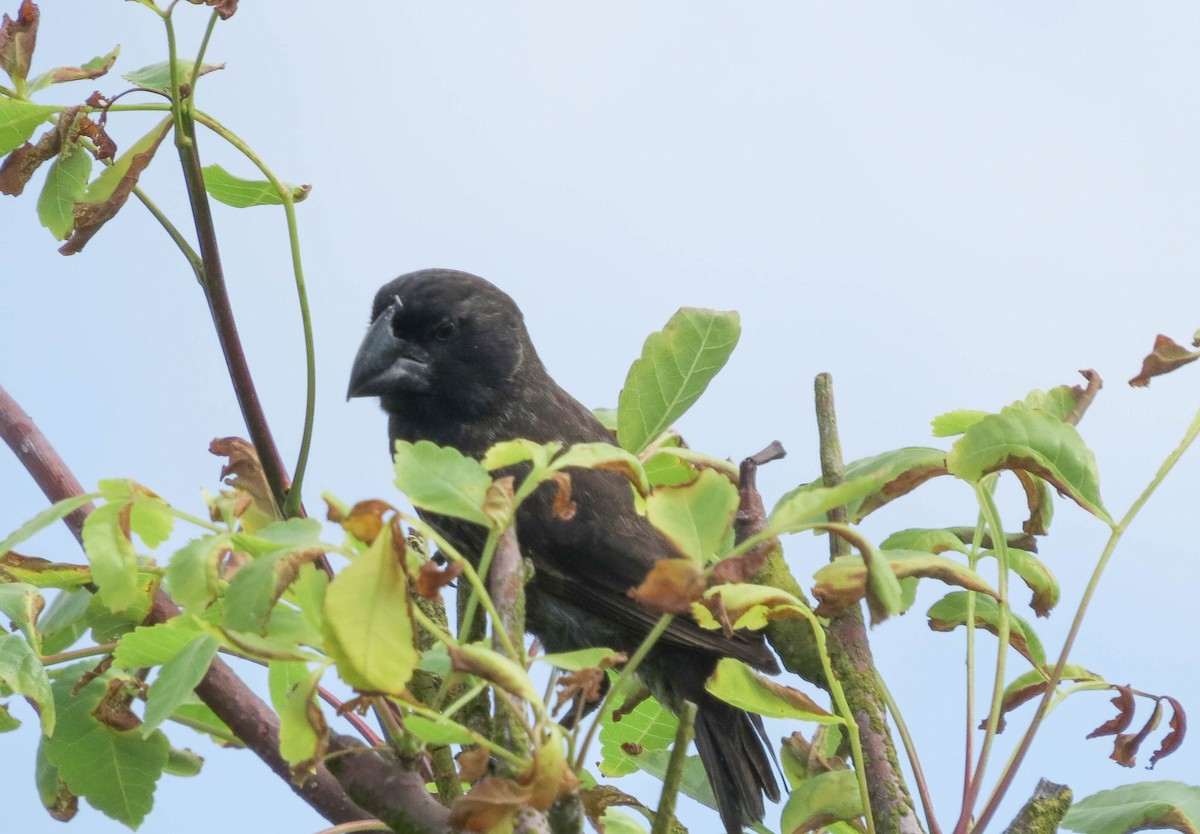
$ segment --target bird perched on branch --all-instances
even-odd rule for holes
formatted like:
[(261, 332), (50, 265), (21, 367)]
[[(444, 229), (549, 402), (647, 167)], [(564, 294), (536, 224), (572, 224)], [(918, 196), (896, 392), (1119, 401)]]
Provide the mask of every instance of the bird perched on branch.
[[(389, 418), (389, 441), (431, 441), (479, 459), (497, 442), (524, 437), (539, 443), (612, 442), (612, 437), (591, 412), (556, 384), (542, 364), (526, 329), (521, 311), (509, 296), (480, 277), (452, 270), (432, 269), (406, 274), (382, 286), (374, 301), (369, 329), (354, 361), (348, 396), (378, 397)], [(568, 521), (553, 512), (554, 486), (545, 483), (518, 508), (516, 530), (522, 553), (536, 569), (527, 590), (527, 627), (551, 653), (600, 646), (632, 653), (659, 618), (627, 595), (659, 560), (680, 555), (636, 509), (629, 483), (615, 472), (572, 470), (572, 499), (578, 509)], [(780, 795), (760, 718), (714, 698), (704, 686), (719, 659), (731, 656), (767, 672), (778, 672), (777, 663), (758, 635), (703, 630), (683, 615), (676, 618), (639, 669), (639, 677), (667, 708), (677, 710), (685, 700), (697, 704), (696, 745), (719, 805), (721, 819), (730, 834), (763, 817), (765, 796), (777, 801)], [(468, 557), (478, 560), (487, 530), (464, 521), (434, 515), (427, 520)]]

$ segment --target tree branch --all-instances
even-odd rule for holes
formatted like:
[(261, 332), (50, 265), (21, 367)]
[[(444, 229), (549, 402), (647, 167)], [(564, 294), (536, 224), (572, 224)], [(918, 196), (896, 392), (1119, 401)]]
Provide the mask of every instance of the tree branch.
[(1018, 813), (1011, 824), (1005, 830), (1005, 834), (1054, 834), (1058, 831), (1059, 825), (1072, 804), (1073, 793), (1068, 786), (1053, 783), (1043, 778), (1039, 782), (1033, 795)]
[[(854, 765), (865, 770), (871, 807), (879, 834), (916, 834), (923, 830), (916, 815), (913, 801), (900, 769), (894, 743), (888, 728), (885, 700), (878, 688), (874, 663), (860, 606), (854, 606), (830, 618), (828, 629), (828, 648), (834, 673), (841, 683), (859, 729), (865, 759)], [(822, 472), (825, 486), (832, 487), (842, 482), (844, 467), (837, 428), (831, 375), (819, 374), (815, 382), (816, 404)], [(841, 536), (829, 535), (831, 559), (848, 554), (849, 546)], [(843, 507), (828, 512), (829, 522), (846, 523), (846, 513)]]
[[(279, 753), (278, 717), (220, 659), (216, 658), (195, 692), (233, 731), (236, 736), (324, 818), (335, 824), (378, 817), (388, 819), (382, 813), (368, 814), (347, 795), (351, 788), (366, 799), (385, 798), (384, 808), (398, 806), (415, 821), (400, 830), (423, 834), (433, 834), (447, 830), (445, 811), (425, 790), (423, 780), (417, 775), (395, 771), (379, 758), (362, 755), (345, 757), (358, 761), (344, 768), (350, 780), (345, 791), (331, 773), (322, 766), (300, 784), (293, 784), (290, 768)], [(85, 493), (83, 488), (57, 452), (15, 400), (0, 387), (0, 434), (51, 502)], [(180, 613), (178, 608), (161, 590), (156, 596), (148, 621), (160, 623)], [(83, 521), (91, 507), (64, 519), (77, 539), (81, 539)], [(375, 763), (362, 763), (372, 757)]]

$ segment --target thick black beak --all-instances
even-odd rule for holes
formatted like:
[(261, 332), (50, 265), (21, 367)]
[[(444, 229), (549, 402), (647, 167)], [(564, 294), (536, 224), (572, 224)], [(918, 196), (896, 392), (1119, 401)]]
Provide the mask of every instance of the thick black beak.
[(371, 325), (358, 351), (352, 367), (347, 398), (428, 391), (432, 383), (432, 372), (429, 355), (425, 350), (396, 336), (393, 331), (392, 321), (398, 310), (393, 306), (384, 311)]

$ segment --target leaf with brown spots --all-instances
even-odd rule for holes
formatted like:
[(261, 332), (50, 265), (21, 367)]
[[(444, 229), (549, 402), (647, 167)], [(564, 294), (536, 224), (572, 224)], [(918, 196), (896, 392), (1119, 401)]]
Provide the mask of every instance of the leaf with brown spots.
[(445, 569), (440, 569), (433, 561), (425, 561), (421, 565), (415, 587), (418, 594), (426, 599), (435, 600), (440, 598), (441, 589), (452, 583), (463, 572), (464, 566), (461, 562), (448, 563)]
[(1117, 708), (1117, 715), (1087, 735), (1087, 739), (1123, 733), (1131, 723), (1135, 713), (1135, 704), (1132, 690), (1129, 685), (1122, 686), (1114, 685), (1118, 693), (1111, 701)]
[(1171, 730), (1164, 738), (1159, 747), (1151, 757), (1148, 767), (1152, 769), (1161, 759), (1177, 751), (1185, 738), (1187, 726), (1186, 714), (1180, 702), (1171, 696), (1162, 696), (1172, 705), (1173, 713), (1169, 725)]
[(100, 174), (89, 186), (84, 198), (75, 205), (75, 226), (70, 236), (59, 250), (63, 255), (71, 255), (81, 251), (89, 240), (121, 209), (138, 183), (139, 177), (152, 160), (159, 146), (172, 128), (172, 117), (168, 116)]
[(1128, 381), (1132, 387), (1145, 387), (1149, 385), (1151, 378), (1169, 373), (1200, 358), (1200, 351), (1190, 351), (1162, 333), (1156, 337), (1152, 352), (1145, 357), (1139, 374)]
[(23, 0), (15, 20), (4, 14), (0, 26), (0, 67), (16, 82), (25, 80), (28, 76), (32, 55), (35, 49), (40, 13), (37, 6), (30, 0)]
[(27, 86), (27, 92), (31, 94), (55, 84), (97, 78), (105, 75), (115, 62), (120, 52), (119, 44), (108, 54), (96, 57), (80, 66), (68, 66), (58, 67), (43, 73), (31, 80)]
[(671, 558), (657, 562), (640, 585), (627, 591), (628, 595), (644, 607), (656, 613), (682, 614), (688, 612), (692, 603), (701, 597), (705, 589), (704, 573), (691, 558)]
[(489, 832), (510, 820), (530, 802), (531, 789), (511, 779), (496, 777), (486, 777), (479, 781), (468, 794), (456, 800), (451, 806), (448, 822), (452, 828), (473, 832)]

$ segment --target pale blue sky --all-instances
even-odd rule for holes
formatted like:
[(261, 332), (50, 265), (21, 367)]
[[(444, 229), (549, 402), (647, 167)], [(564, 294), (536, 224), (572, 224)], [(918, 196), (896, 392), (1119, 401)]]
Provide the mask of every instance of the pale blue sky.
[[(558, 381), (588, 405), (612, 405), (644, 338), (682, 304), (740, 310), (744, 336), (728, 368), (680, 425), (693, 446), (739, 459), (778, 437), (791, 454), (761, 474), (768, 500), (817, 472), (810, 380), (820, 370), (834, 373), (846, 457), (929, 443), (928, 419), (953, 407), (994, 408), (1094, 366), (1109, 383), (1082, 426), (1100, 461), (1102, 495), (1121, 514), (1183, 432), (1196, 404), (1194, 374), (1157, 380), (1148, 392), (1124, 385), (1160, 330), (1184, 340), (1199, 324), (1200, 121), (1200, 8), (1191, 3), (524, 3), (321, 4), (298, 1), (246, 6), (217, 30), (209, 56), (230, 66), (201, 83), (199, 104), (245, 138), (287, 180), (314, 184), (299, 212), (319, 351), (319, 413), (305, 502), (314, 510), (325, 488), (347, 499), (392, 496), (383, 417), (370, 402), (344, 402), (347, 374), (376, 287), (398, 273), (432, 265), (468, 269), (499, 284), (521, 304), (539, 351)], [(84, 482), (131, 475), (186, 509), (198, 509), (200, 488), (216, 488), (219, 462), (205, 452), (211, 437), (243, 433), (201, 296), (183, 262), (147, 214), (133, 205), (74, 258), (60, 257), (26, 197), (0, 200), (4, 253), (0, 381), (31, 413)], [(1194, 702), (1200, 678), (1191, 654), (1198, 523), (1191, 491), (1200, 463), (1186, 459), (1126, 538), (1102, 586), (1073, 659), (1119, 682)], [(303, 396), (301, 337), (279, 212), (217, 208), (228, 277), (250, 358), (286, 459), (294, 460)], [(921, 612), (941, 594), (928, 582), (912, 614), (874, 629), (875, 650), (918, 740), (944, 826), (952, 823), (961, 777), (962, 637), (929, 633)], [(248, 753), (205, 750), (210, 763), (197, 779), (164, 779), (145, 832), (314, 831), (324, 826)], [(1053, 715), (1000, 817), (1008, 819), (1041, 775), (1074, 786), (1077, 797), (1143, 777), (1194, 781), (1200, 762), (1194, 741), (1149, 774), (1109, 763), (1107, 742), (1082, 739), (1111, 712), (1104, 695), (1086, 695)], [(85, 60), (122, 43), (121, 72), (165, 58), (158, 19), (132, 2), (45, 0), (36, 70)], [(1039, 625), (1049, 650), (1056, 651), (1105, 534), (1100, 525), (1063, 501), (1042, 555), (1065, 587), (1060, 611)], [(867, 529), (878, 541), (897, 527), (972, 523), (970, 490), (947, 481), (880, 513)], [(32, 785), (33, 732), (3, 737), (7, 828), (35, 833), (63, 830), (40, 811)], [(42, 498), (11, 458), (0, 454), (3, 532), (42, 508)], [(167, 210), (182, 218), (178, 169), (164, 153), (144, 183)], [(789, 542), (789, 559), (802, 577), (822, 564), (824, 543), (806, 537)], [(56, 532), (25, 548), (38, 556), (79, 559), (70, 537)], [(117, 78), (64, 88), (62, 102), (124, 89)], [(251, 168), (205, 135), (204, 156), (248, 176)], [(97, 834), (125, 830), (85, 807), (74, 827)], [(126, 147), (143, 122), (113, 117), (110, 128)], [(197, 26), (186, 25), (182, 50), (195, 48)], [(200, 10), (180, 7), (181, 20), (202, 22)], [(1016, 714), (1006, 745), (1028, 719)]]

